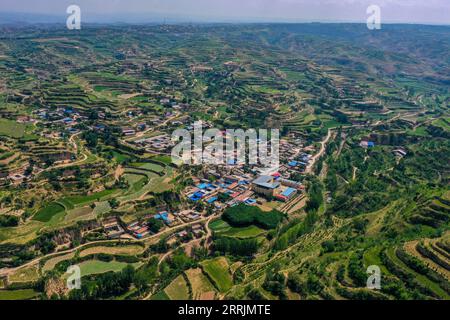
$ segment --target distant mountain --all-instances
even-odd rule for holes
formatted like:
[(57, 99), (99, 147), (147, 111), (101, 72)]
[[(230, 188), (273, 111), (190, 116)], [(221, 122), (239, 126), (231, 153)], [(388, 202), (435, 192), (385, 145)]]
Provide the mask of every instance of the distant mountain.
[(40, 23), (56, 23), (65, 22), (66, 17), (62, 16), (35, 14), (29, 13), (21, 13), (13, 12), (15, 13), (7, 12), (0, 12), (0, 25), (4, 24), (13, 25), (33, 24)]

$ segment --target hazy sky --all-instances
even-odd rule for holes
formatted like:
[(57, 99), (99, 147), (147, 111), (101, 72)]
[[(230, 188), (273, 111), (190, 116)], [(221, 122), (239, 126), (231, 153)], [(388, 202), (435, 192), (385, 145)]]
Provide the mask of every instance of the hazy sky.
[(313, 21), (338, 21), (365, 22), (367, 18), (366, 10), (369, 5), (375, 4), (381, 6), (382, 22), (428, 23), (445, 24), (450, 24), (450, 0), (0, 0), (0, 12), (11, 12), (32, 13), (61, 16), (65, 14), (67, 6), (74, 3), (81, 7), (83, 20), (89, 22), (121, 21), (130, 22), (152, 22), (152, 20), (164, 18), (185, 22), (194, 21), (286, 21), (290, 22)]

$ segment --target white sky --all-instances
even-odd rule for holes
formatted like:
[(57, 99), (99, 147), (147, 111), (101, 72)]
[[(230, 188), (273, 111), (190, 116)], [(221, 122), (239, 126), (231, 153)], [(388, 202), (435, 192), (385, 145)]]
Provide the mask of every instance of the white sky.
[(367, 18), (366, 10), (368, 6), (373, 4), (381, 6), (383, 22), (427, 23), (450, 24), (450, 0), (0, 0), (0, 12), (12, 12), (33, 13), (49, 15), (64, 15), (68, 5), (73, 4), (80, 5), (85, 21), (94, 22), (97, 18), (103, 21), (150, 22), (156, 17), (176, 18), (177, 20), (188, 21), (283, 21), (291, 22), (314, 21), (339, 21), (364, 22)]

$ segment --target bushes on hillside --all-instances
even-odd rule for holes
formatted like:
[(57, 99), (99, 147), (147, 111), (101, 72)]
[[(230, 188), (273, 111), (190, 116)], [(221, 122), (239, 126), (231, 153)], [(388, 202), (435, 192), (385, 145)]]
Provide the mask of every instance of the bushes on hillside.
[(299, 221), (295, 220), (280, 230), (278, 238), (275, 241), (272, 248), (276, 251), (284, 250), (290, 245), (296, 242), (297, 239), (307, 233), (311, 232), (315, 223), (318, 218), (317, 213), (313, 212), (308, 212), (304, 221)]
[(0, 226), (3, 227), (13, 227), (18, 226), (19, 222), (19, 218), (15, 216), (7, 215), (1, 215), (0, 218)]
[(256, 225), (262, 228), (267, 229), (272, 229), (276, 228), (283, 218), (283, 214), (273, 209), (271, 212), (264, 212), (257, 207), (252, 206), (248, 206), (241, 204), (241, 205), (229, 208), (225, 211), (223, 215), (223, 219), (227, 221), (231, 225), (237, 227), (244, 227), (252, 225)]
[(358, 253), (353, 254), (350, 258), (348, 266), (348, 274), (350, 278), (354, 281), (355, 285), (359, 287), (363, 287), (366, 285), (367, 277), (368, 277), (366, 273), (364, 268), (362, 259), (363, 257), (362, 252), (358, 252)]
[(127, 266), (124, 270), (118, 273), (110, 272), (96, 276), (90, 277), (93, 279), (84, 280), (82, 283), (81, 289), (72, 290), (69, 295), (69, 300), (83, 300), (106, 299), (123, 294), (129, 290), (135, 274), (135, 269), (131, 266)]

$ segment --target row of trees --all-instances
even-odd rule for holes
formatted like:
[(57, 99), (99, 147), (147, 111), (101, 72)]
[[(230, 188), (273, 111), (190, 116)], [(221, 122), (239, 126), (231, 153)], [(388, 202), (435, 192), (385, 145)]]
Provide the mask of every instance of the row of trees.
[(232, 238), (225, 237), (221, 237), (214, 241), (214, 250), (222, 254), (229, 254), (237, 256), (252, 256), (257, 252), (258, 248), (258, 243), (257, 239), (250, 239), (240, 240)]
[(226, 221), (231, 225), (237, 227), (244, 227), (252, 225), (256, 225), (262, 228), (267, 229), (274, 229), (282, 222), (283, 218), (283, 214), (273, 209), (271, 212), (263, 212), (260, 208), (253, 206), (249, 206), (243, 204), (233, 207), (226, 209), (224, 213), (222, 218)]

